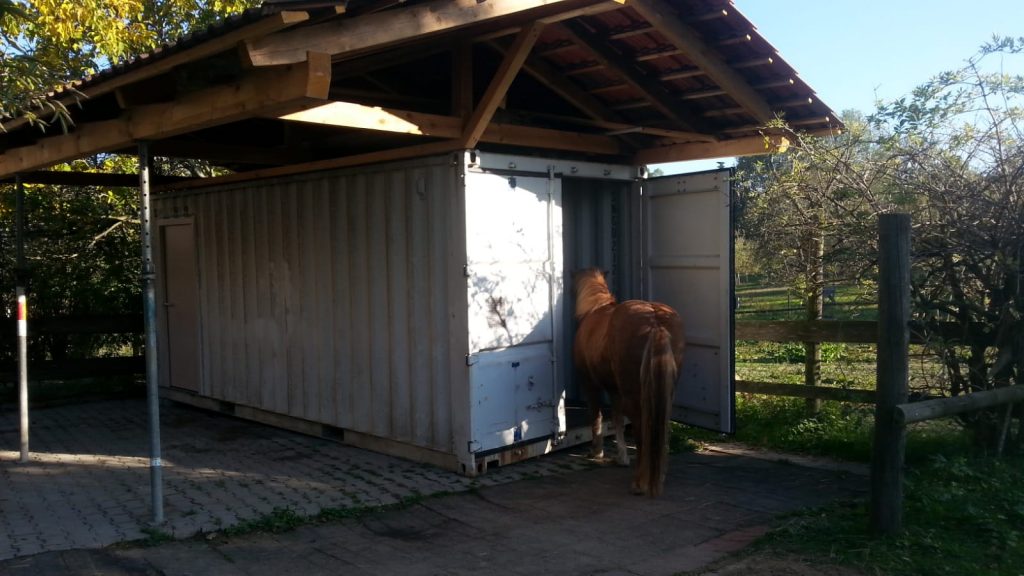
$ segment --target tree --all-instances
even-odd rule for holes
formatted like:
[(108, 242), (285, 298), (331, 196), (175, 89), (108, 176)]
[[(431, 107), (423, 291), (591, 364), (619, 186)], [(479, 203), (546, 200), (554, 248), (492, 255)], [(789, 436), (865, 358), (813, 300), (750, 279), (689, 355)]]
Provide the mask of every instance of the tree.
[[(814, 296), (816, 253), (805, 240), (819, 233), (827, 245), (823, 264), (830, 277), (869, 278), (876, 257), (875, 216), (892, 211), (910, 212), (914, 220), (914, 260), (913, 281), (914, 316), (923, 324), (931, 348), (940, 356), (945, 370), (940, 392), (958, 395), (1024, 382), (1024, 241), (1024, 76), (989, 70), (992, 57), (1019, 58), (1024, 54), (1024, 39), (996, 38), (960, 68), (940, 75), (916, 88), (909, 96), (883, 105), (868, 119), (846, 116), (847, 134), (821, 139), (792, 135), (799, 145), (785, 155), (741, 164), (743, 198), (742, 233), (756, 245), (762, 263), (771, 263), (778, 277), (804, 284), (808, 299)], [(981, 444), (996, 442), (1003, 427), (995, 414), (973, 414), (967, 421)], [(952, 341), (941, 338), (940, 321), (957, 322), (965, 338)]]
[[(911, 96), (881, 107), (872, 120), (888, 133), (883, 143), (900, 167), (892, 173), (893, 204), (911, 207), (915, 221), (913, 295), (917, 316), (930, 327), (942, 319), (959, 323), (964, 334), (975, 327), (987, 336), (962, 343), (943, 339), (932, 329), (931, 347), (942, 357), (948, 381), (944, 383), (948, 395), (958, 395), (1024, 382), (1024, 178), (1024, 76), (988, 70), (987, 61), (994, 57), (1024, 57), (1024, 38), (995, 38), (961, 68), (941, 75), (916, 89)], [(975, 413), (968, 420), (981, 444), (999, 443), (1002, 413)]]
[[(46, 92), (120, 61), (213, 22), (218, 17), (258, 4), (258, 0), (183, 0), (172, 2), (148, 0), (34, 0), (0, 0), (0, 121), (25, 114), (42, 130), (67, 129), (68, 115), (62, 104)], [(137, 188), (116, 188), (50, 186), (26, 186), (28, 225), (26, 254), (31, 275), (30, 285), (34, 317), (140, 312)], [(57, 336), (33, 338), (29, 356), (35, 360), (90, 356), (139, 342), (135, 338), (83, 336), (72, 338)], [(13, 292), (14, 197), (8, 185), (0, 196), (0, 289), (9, 303)], [(137, 170), (137, 159), (102, 154), (53, 168), (63, 170), (133, 173)], [(208, 164), (156, 159), (156, 171), (171, 174), (206, 174), (213, 170)], [(0, 359), (10, 360), (14, 344), (7, 339), (0, 340)]]
[(69, 117), (63, 104), (46, 93), (56, 90), (73, 91), (67, 84), (135, 55), (147, 52), (188, 32), (211, 24), (218, 18), (259, 4), (258, 0), (179, 0), (172, 2), (152, 0), (34, 0), (0, 0), (0, 121), (23, 115), (44, 129), (54, 119), (66, 129)]

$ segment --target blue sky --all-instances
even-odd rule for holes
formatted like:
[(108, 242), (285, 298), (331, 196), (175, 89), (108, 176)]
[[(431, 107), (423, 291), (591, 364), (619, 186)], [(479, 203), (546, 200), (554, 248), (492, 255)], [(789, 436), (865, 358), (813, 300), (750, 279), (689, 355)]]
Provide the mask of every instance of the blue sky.
[[(995, 34), (1006, 36), (1024, 36), (1024, 0), (974, 0), (970, 2), (947, 0), (734, 0), (735, 8), (744, 14), (783, 57), (817, 93), (819, 98), (837, 112), (852, 108), (868, 113), (873, 110), (876, 99), (890, 100), (900, 97), (939, 72), (957, 68)], [(714, 168), (714, 162), (665, 165), (667, 174), (684, 170)], [(1005, 70), (1010, 73), (1024, 73), (1024, 58), (1004, 60)]]

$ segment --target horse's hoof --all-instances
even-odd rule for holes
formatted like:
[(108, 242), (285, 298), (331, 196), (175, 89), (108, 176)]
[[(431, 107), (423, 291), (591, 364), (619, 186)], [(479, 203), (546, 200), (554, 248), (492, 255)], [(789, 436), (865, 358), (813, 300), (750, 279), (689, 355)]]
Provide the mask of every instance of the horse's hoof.
[(632, 495), (643, 496), (647, 496), (647, 490), (634, 483), (631, 484), (630, 492)]

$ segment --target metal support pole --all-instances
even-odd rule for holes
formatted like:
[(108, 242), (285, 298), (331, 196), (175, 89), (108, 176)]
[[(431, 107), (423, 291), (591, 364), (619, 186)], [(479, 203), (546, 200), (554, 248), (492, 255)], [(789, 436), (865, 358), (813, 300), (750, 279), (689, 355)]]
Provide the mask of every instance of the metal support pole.
[(152, 518), (153, 524), (162, 524), (164, 520), (159, 405), (155, 288), (155, 269), (153, 260), (152, 237), (152, 225), (150, 203), (150, 163), (148, 143), (141, 141), (138, 145), (140, 193), (140, 218), (141, 226), (144, 311), (146, 338), (146, 373), (150, 450), (150, 463)]
[(879, 217), (879, 305), (878, 314), (877, 385), (874, 442), (872, 455), (870, 525), (875, 535), (893, 535), (901, 532), (902, 522), (904, 464), (906, 429), (896, 418), (896, 407), (907, 402), (909, 371), (910, 265), (911, 220), (909, 214), (886, 214)]
[(16, 199), (15, 218), (16, 240), (16, 266), (15, 277), (17, 304), (18, 373), (19, 378), (20, 462), (25, 463), (29, 462), (29, 407), (28, 384), (27, 345), (27, 302), (25, 290), (24, 228), (25, 224), (24, 183), (19, 175), (16, 179)]

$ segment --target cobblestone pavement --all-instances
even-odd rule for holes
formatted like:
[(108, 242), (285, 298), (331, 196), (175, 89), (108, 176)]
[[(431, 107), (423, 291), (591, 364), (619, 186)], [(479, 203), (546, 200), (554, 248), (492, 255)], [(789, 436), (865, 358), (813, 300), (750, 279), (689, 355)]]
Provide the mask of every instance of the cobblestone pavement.
[[(778, 515), (842, 498), (863, 496), (867, 479), (858, 471), (829, 465), (814, 467), (779, 462), (780, 455), (727, 448), (672, 456), (664, 495), (656, 499), (630, 496), (628, 468), (592, 465), (578, 453), (567, 451), (495, 470), (474, 481), (446, 471), (178, 405), (165, 404), (164, 448), (167, 493), (166, 530), (181, 539), (201, 532), (205, 535), (153, 545), (107, 546), (112, 543), (142, 538), (150, 514), (144, 402), (118, 401), (35, 411), (32, 464), (17, 464), (15, 451), (0, 451), (0, 572), (3, 576), (183, 576), (382, 575), (406, 576), (452, 574), (659, 576), (700, 569), (759, 538)], [(282, 533), (226, 534), (226, 527), (282, 509), (309, 516), (322, 510), (394, 503), (412, 495), (438, 495), (407, 500), (408, 505), (321, 523), (312, 522)], [(0, 414), (0, 447), (17, 445), (15, 418)]]
[[(162, 406), (162, 429), (166, 524), (159, 529), (178, 538), (216, 531), (284, 508), (302, 515), (313, 515), (325, 508), (349, 508), (392, 504), (414, 496), (464, 491), (472, 487), (490, 486), (529, 477), (562, 474), (589, 466), (584, 461), (564, 455), (539, 459), (493, 471), (474, 480), (451, 472), (323, 440), (207, 412), (165, 401)], [(145, 538), (151, 515), (146, 405), (143, 400), (122, 400), (40, 409), (31, 412), (31, 463), (19, 464), (17, 410), (7, 405), (0, 412), (0, 560), (50, 551), (98, 547)]]

